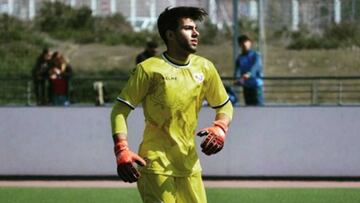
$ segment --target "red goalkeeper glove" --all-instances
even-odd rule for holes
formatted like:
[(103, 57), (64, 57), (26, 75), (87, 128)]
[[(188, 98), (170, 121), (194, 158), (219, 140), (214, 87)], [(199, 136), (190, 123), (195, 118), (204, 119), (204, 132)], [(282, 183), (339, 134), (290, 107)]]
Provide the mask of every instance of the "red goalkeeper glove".
[(128, 143), (126, 139), (119, 139), (115, 138), (115, 145), (114, 149), (116, 157), (117, 165), (117, 172), (119, 176), (124, 182), (128, 182), (130, 183), (135, 182), (139, 179), (140, 175), (139, 171), (133, 166), (134, 162), (141, 166), (145, 166), (146, 164), (145, 160), (143, 159), (135, 153), (129, 150), (128, 145)]
[(226, 134), (228, 129), (227, 125), (222, 121), (218, 120), (213, 122), (213, 126), (208, 128), (203, 129), (198, 132), (197, 135), (201, 137), (205, 136), (201, 144), (202, 152), (203, 152), (207, 155), (209, 155), (214, 154), (218, 152), (223, 148)]

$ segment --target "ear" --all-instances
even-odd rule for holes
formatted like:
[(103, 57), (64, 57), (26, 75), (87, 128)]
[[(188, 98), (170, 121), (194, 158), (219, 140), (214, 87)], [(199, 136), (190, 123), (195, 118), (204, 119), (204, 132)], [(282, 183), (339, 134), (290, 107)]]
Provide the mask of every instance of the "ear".
[(168, 41), (170, 41), (174, 39), (174, 37), (175, 33), (171, 30), (167, 30), (165, 34), (166, 34), (166, 37)]

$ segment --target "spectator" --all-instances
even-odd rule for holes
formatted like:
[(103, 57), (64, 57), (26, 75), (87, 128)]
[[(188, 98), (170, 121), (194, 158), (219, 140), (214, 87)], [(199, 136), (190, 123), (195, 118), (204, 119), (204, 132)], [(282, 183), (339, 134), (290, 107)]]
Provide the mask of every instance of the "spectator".
[(235, 84), (243, 86), (243, 93), (246, 106), (247, 105), (252, 105), (254, 106), (259, 105), (263, 105), (264, 101), (263, 100), (263, 78), (261, 57), (260, 54), (256, 52), (251, 49), (252, 43), (251, 39), (246, 35), (242, 35), (238, 37), (238, 43), (241, 48), (241, 54), (237, 57), (235, 71), (234, 76), (236, 79)]
[(63, 55), (58, 52), (54, 52), (52, 56), (51, 67), (49, 71), (50, 88), (52, 101), (53, 105), (60, 106), (65, 106), (69, 105), (69, 81), (71, 77), (72, 72), (72, 68), (71, 67), (68, 63), (63, 56)]
[(46, 97), (46, 85), (48, 77), (49, 65), (51, 57), (51, 52), (48, 48), (44, 48), (41, 54), (37, 59), (35, 64), (32, 70), (32, 76), (34, 84), (34, 91), (36, 99), (36, 104), (39, 105), (45, 105), (48, 101)]
[(158, 44), (154, 41), (151, 41), (146, 44), (146, 47), (144, 51), (137, 55), (136, 60), (136, 64), (140, 63), (145, 60), (156, 55), (157, 53)]

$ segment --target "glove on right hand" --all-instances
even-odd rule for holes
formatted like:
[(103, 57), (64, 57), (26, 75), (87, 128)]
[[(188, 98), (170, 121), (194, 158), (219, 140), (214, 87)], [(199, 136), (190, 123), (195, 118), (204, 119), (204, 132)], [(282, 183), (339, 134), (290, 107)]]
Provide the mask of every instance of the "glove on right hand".
[(130, 183), (135, 182), (139, 179), (140, 175), (140, 174), (133, 164), (134, 162), (141, 166), (145, 166), (146, 164), (145, 160), (143, 159), (135, 153), (129, 150), (128, 145), (128, 143), (126, 139), (116, 139), (115, 141), (115, 145), (114, 149), (116, 157), (117, 165), (117, 172), (119, 176), (124, 182), (128, 182)]

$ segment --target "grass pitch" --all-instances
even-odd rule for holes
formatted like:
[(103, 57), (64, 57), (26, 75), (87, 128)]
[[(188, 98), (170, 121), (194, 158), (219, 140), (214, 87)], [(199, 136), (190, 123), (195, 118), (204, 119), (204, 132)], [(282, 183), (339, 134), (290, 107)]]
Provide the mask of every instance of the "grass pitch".
[[(360, 203), (360, 188), (274, 188), (207, 188), (208, 203), (217, 203), (221, 202), (225, 203), (312, 203)], [(3, 203), (104, 203), (142, 203), (136, 188), (50, 188), (18, 187), (0, 187), (0, 202)]]

